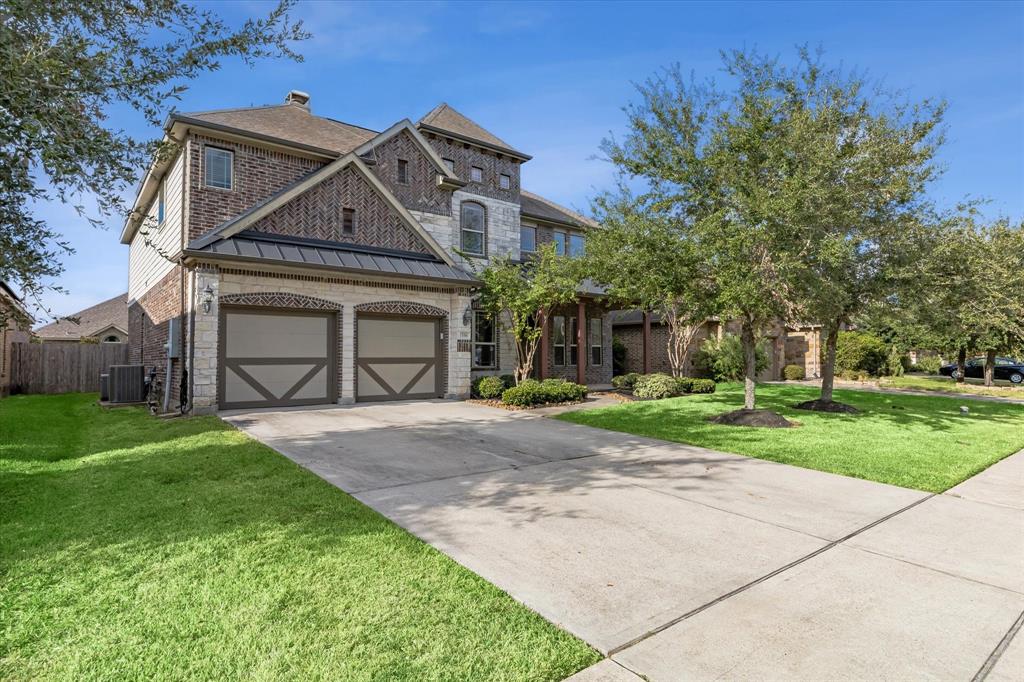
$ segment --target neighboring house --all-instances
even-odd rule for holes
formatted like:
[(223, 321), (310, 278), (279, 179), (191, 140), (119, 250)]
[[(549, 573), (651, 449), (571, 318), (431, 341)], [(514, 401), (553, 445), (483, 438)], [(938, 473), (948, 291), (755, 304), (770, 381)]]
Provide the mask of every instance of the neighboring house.
[(21, 298), (4, 282), (0, 281), (0, 397), (8, 395), (10, 391), (12, 344), (17, 343), (28, 343), (31, 339), (30, 327), (32, 319), (25, 307)]
[[(520, 259), (547, 241), (568, 255), (582, 251), (588, 220), (520, 187), (520, 166), (531, 158), (443, 103), (414, 124), (405, 118), (381, 133), (311, 113), (308, 94), (291, 91), (282, 105), (169, 115), (165, 135), (178, 144), (178, 154), (156, 162), (147, 172), (120, 240), (130, 245), (129, 318), (130, 360), (164, 372), (170, 352), (170, 385), (175, 401), (183, 385), (189, 410), (468, 396), (473, 375), (512, 372), (514, 348), (473, 305), (478, 283), (462, 253), (476, 266), (501, 253)], [(548, 360), (538, 372), (605, 384), (611, 377), (611, 326), (596, 290), (558, 314), (545, 337)], [(577, 353), (580, 339), (589, 352)]]
[(105, 343), (124, 343), (128, 341), (128, 294), (124, 293), (78, 312), (36, 329), (34, 333), (42, 343), (79, 343), (83, 340)]
[[(769, 350), (769, 367), (759, 375), (759, 380), (779, 380), (786, 365), (794, 364), (803, 367), (807, 378), (820, 377), (821, 338), (819, 325), (803, 324), (792, 325), (779, 323), (767, 335)], [(625, 347), (624, 372), (644, 372), (643, 315), (639, 310), (627, 311), (617, 311), (611, 314), (614, 338)], [(649, 335), (648, 366), (651, 372), (672, 372), (668, 356), (669, 329), (657, 315), (651, 314)], [(704, 323), (698, 331), (688, 354), (687, 361), (690, 375), (697, 375), (696, 357), (703, 342), (709, 337), (720, 338), (724, 333), (739, 334), (739, 323), (731, 321), (724, 324), (715, 318)]]

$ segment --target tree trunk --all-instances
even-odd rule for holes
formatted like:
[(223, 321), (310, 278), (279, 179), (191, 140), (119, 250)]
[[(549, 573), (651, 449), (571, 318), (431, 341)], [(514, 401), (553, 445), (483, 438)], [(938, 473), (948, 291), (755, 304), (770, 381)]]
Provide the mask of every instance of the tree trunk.
[(994, 382), (994, 375), (996, 352), (993, 348), (986, 351), (986, 355), (984, 371), (984, 386), (993, 386)]
[(956, 383), (965, 383), (966, 361), (967, 350), (966, 346), (962, 346), (958, 349), (957, 364), (958, 376), (956, 379)]
[(751, 410), (755, 409), (756, 356), (756, 346), (753, 325), (749, 320), (744, 319), (741, 330), (741, 342), (743, 347), (745, 364), (744, 381), (744, 409)]
[(821, 383), (820, 400), (830, 402), (833, 398), (834, 377), (835, 369), (836, 351), (838, 336), (838, 324), (828, 327), (825, 342), (825, 350), (821, 374)]

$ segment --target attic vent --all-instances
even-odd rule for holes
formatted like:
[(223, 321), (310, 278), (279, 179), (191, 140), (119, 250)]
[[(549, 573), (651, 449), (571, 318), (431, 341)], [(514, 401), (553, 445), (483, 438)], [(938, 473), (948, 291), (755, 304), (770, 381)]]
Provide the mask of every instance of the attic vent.
[(307, 108), (309, 107), (310, 94), (296, 90), (291, 90), (286, 97), (285, 102), (289, 104), (297, 104)]

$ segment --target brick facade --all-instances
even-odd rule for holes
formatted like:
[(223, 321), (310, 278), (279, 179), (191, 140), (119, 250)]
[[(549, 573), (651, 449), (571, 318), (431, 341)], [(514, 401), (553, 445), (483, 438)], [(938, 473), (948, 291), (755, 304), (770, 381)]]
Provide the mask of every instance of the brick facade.
[[(188, 156), (188, 241), (203, 235), (227, 220), (235, 217), (326, 164), (323, 160), (312, 159), (254, 145), (196, 135), (191, 135), (185, 149)], [(204, 150), (207, 145), (233, 151), (233, 187), (229, 190), (206, 186), (203, 173)]]
[[(252, 225), (249, 229), (262, 232), (395, 249), (428, 254), (432, 252), (422, 238), (412, 230), (358, 170), (349, 166), (312, 187)], [(343, 208), (355, 209), (355, 228), (352, 236), (341, 232)]]
[[(451, 197), (452, 191), (439, 188), (436, 181), (439, 171), (408, 131), (402, 131), (373, 149), (373, 159), (377, 162), (370, 167), (381, 181), (407, 209), (447, 216), (451, 215), (452, 206)], [(398, 182), (398, 160), (407, 161), (407, 182), (403, 184)]]
[[(453, 160), (455, 176), (467, 183), (462, 191), (506, 202), (518, 204), (520, 200), (520, 166), (519, 161), (508, 156), (485, 150), (473, 145), (427, 133), (426, 138), (442, 158)], [(473, 166), (483, 169), (482, 181), (478, 182), (472, 181), (471, 170)], [(500, 176), (503, 174), (510, 176), (510, 188), (505, 190), (500, 187)]]
[[(144, 364), (147, 372), (154, 367), (165, 389), (169, 385), (166, 374), (167, 352), (166, 347), (171, 319), (180, 316), (182, 311), (181, 281), (182, 267), (176, 266), (139, 299), (129, 302), (129, 328), (128, 332), (129, 346), (129, 364)], [(171, 407), (177, 407), (180, 396), (182, 358), (172, 359), (172, 372), (170, 377)]]
[[(601, 366), (595, 366), (590, 363), (589, 346), (577, 352), (588, 352), (585, 372), (585, 383), (589, 385), (609, 385), (613, 374), (612, 355), (613, 330), (608, 309), (600, 303), (593, 301), (588, 301), (585, 308), (586, 319), (597, 318), (602, 319), (602, 338), (603, 342), (602, 361)], [(577, 363), (571, 363), (570, 340), (566, 337), (565, 364), (555, 365), (555, 351), (554, 336), (551, 332), (550, 325), (554, 324), (556, 316), (562, 316), (566, 321), (577, 318), (578, 307), (575, 303), (555, 309), (552, 313), (549, 323), (549, 338), (547, 362), (547, 376), (566, 379), (575, 382), (578, 377)], [(567, 337), (570, 324), (565, 325)]]
[[(769, 366), (759, 377), (760, 380), (778, 380), (782, 378), (782, 370), (786, 364), (796, 364), (804, 367), (807, 378), (819, 376), (820, 335), (817, 328), (805, 327), (795, 330), (776, 325), (767, 335), (766, 340), (769, 353)], [(614, 326), (614, 338), (625, 346), (624, 372), (643, 372), (642, 324), (620, 324)], [(669, 330), (667, 326), (652, 320), (650, 342), (650, 368), (652, 372), (671, 373), (668, 351)], [(695, 337), (688, 355), (688, 376), (702, 376), (696, 365), (696, 358), (702, 344), (708, 337), (716, 337), (719, 333), (720, 323), (711, 321), (704, 324)], [(730, 320), (722, 331), (739, 335), (739, 324)]]

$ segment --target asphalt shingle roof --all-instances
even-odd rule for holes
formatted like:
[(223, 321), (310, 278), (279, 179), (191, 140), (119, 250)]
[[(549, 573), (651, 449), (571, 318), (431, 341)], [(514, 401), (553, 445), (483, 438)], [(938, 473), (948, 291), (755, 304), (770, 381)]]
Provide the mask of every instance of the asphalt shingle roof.
[(263, 135), (334, 152), (340, 155), (347, 153), (371, 139), (377, 136), (378, 132), (312, 114), (307, 107), (296, 104), (229, 109), (177, 114), (177, 116)]
[(596, 227), (597, 223), (592, 220), (554, 202), (531, 192), (522, 189), (520, 193), (521, 215), (529, 217), (533, 217), (551, 221), (586, 227)]
[(419, 121), (419, 125), (442, 131), (448, 131), (459, 137), (480, 142), (488, 146), (515, 152), (517, 155), (526, 156), (507, 143), (456, 110), (446, 103), (442, 103), (429, 112)]
[[(127, 333), (128, 327), (128, 294), (124, 293), (37, 329), (34, 333), (42, 339), (65, 340), (92, 336), (114, 325)], [(66, 318), (77, 318), (77, 322)]]

